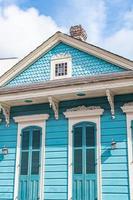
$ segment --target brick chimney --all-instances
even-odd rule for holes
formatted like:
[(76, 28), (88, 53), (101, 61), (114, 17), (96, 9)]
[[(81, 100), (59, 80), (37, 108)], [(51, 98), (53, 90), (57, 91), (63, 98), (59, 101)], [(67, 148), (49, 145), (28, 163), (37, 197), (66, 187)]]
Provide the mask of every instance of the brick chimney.
[(71, 26), (70, 31), (70, 36), (77, 39), (84, 41), (88, 40), (87, 39), (87, 33), (86, 32), (81, 25), (77, 25), (75, 26)]

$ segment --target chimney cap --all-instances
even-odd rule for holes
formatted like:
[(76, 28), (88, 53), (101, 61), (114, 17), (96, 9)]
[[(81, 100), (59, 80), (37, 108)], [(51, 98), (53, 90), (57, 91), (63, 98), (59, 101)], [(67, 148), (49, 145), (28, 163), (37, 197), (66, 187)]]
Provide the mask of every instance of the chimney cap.
[(71, 37), (84, 41), (88, 40), (87, 39), (87, 33), (86, 32), (81, 25), (74, 25), (76, 26), (71, 26), (70, 31), (70, 33)]

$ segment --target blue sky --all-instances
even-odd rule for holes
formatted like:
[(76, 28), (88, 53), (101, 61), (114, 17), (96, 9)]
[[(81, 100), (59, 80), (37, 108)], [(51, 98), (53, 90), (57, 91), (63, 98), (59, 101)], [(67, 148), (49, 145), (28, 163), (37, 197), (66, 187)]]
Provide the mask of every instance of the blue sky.
[[(0, 47), (0, 57), (5, 56), (18, 56), (22, 57), (54, 33), (55, 31), (60, 30), (64, 32), (69, 33), (69, 28), (71, 25), (82, 24), (86, 30), (88, 34), (88, 42), (97, 45), (113, 52), (119, 54), (128, 58), (133, 59), (133, 0), (66, 0), (0, 0), (0, 24), (3, 28), (0, 32), (1, 37), (0, 41), (2, 45)], [(12, 39), (9, 35), (9, 31), (13, 37)], [(14, 47), (10, 48), (9, 49), (9, 44)], [(28, 40), (30, 44), (26, 45)], [(16, 46), (14, 44), (16, 38)]]

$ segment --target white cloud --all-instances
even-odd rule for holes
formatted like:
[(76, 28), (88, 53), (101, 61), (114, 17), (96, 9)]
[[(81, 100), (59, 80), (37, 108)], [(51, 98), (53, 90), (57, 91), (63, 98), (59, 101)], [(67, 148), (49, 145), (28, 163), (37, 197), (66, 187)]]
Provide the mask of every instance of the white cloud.
[[(110, 24), (107, 24), (108, 10), (108, 5), (105, 0), (81, 0), (83, 1), (77, 0), (70, 0), (70, 5), (72, 6), (72, 10), (75, 11), (72, 13), (73, 19), (75, 16), (75, 21), (78, 22), (78, 21), (84, 24), (86, 28), (88, 35), (88, 42), (92, 43), (99, 46), (112, 52), (128, 58), (133, 60), (133, 9), (125, 13), (124, 19), (120, 19), (123, 21), (121, 28), (117, 31), (109, 35), (108, 37), (105, 33), (107, 28), (109, 28)], [(119, 26), (119, 21), (118, 24)]]
[(122, 56), (126, 57), (133, 60), (133, 10), (132, 10), (129, 12), (125, 13), (125, 15), (123, 23), (123, 27), (112, 35), (111, 36), (104, 39), (103, 38), (103, 42), (102, 46), (107, 49)]
[[(67, 21), (67, 26), (78, 24), (82, 24), (85, 28), (88, 34), (88, 42), (98, 44), (101, 39), (102, 36), (101, 35), (105, 25), (106, 19), (106, 8), (104, 0), (67, 0), (68, 3), (66, 7), (63, 8), (61, 7), (62, 12), (60, 17), (60, 12), (58, 17), (61, 22), (61, 23), (66, 24)], [(66, 16), (70, 16), (69, 18)]]
[[(113, 52), (121, 55), (131, 59), (133, 58), (133, 10), (126, 12), (123, 22), (123, 26), (118, 31), (114, 33), (109, 36), (105, 36), (105, 29), (109, 27), (109, 23), (107, 26), (107, 14), (108, 10), (104, 0), (72, 0), (68, 0), (68, 5), (64, 8), (58, 8), (63, 11), (59, 13), (58, 18), (62, 19), (60, 24), (64, 24), (69, 27), (70, 25), (81, 24), (84, 26), (87, 31), (88, 35), (88, 42), (95, 44)], [(23, 10), (17, 6), (8, 5), (8, 6), (0, 7), (0, 57), (6, 57), (15, 56), (22, 57), (35, 48), (58, 30), (65, 32), (68, 32), (65, 27), (60, 27), (50, 16), (40, 15), (37, 9), (33, 8), (30, 8), (26, 10)], [(10, 0), (11, 2), (17, 2), (18, 0)], [(1, 3), (4, 0), (0, 0)], [(27, 1), (25, 0), (20, 0), (21, 1)], [(6, 0), (7, 3), (9, 0)]]
[(58, 30), (63, 31), (65, 30), (63, 28), (58, 26), (55, 22), (50, 16), (40, 15), (36, 9), (35, 8), (31, 8), (26, 10), (25, 11), (16, 6), (8, 6), (0, 10), (0, 57), (5, 57), (16, 56), (21, 57), (28, 53), (30, 51), (31, 51), (41, 43), (44, 41)]

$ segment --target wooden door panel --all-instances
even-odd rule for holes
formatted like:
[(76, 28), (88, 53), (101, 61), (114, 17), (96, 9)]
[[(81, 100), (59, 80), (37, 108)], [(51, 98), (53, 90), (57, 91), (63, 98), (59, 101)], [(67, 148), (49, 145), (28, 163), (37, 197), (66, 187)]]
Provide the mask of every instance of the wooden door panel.
[(20, 174), (19, 193), (19, 200), (38, 200), (39, 198), (39, 189), (40, 171), (40, 161), (41, 143), (41, 130), (40, 128), (32, 127), (28, 127), (22, 131), (21, 153), (21, 165)]
[(97, 196), (97, 187), (96, 182), (97, 184), (96, 165), (96, 141), (95, 124), (91, 123), (84, 122), (74, 126), (73, 135), (73, 200), (96, 200)]

